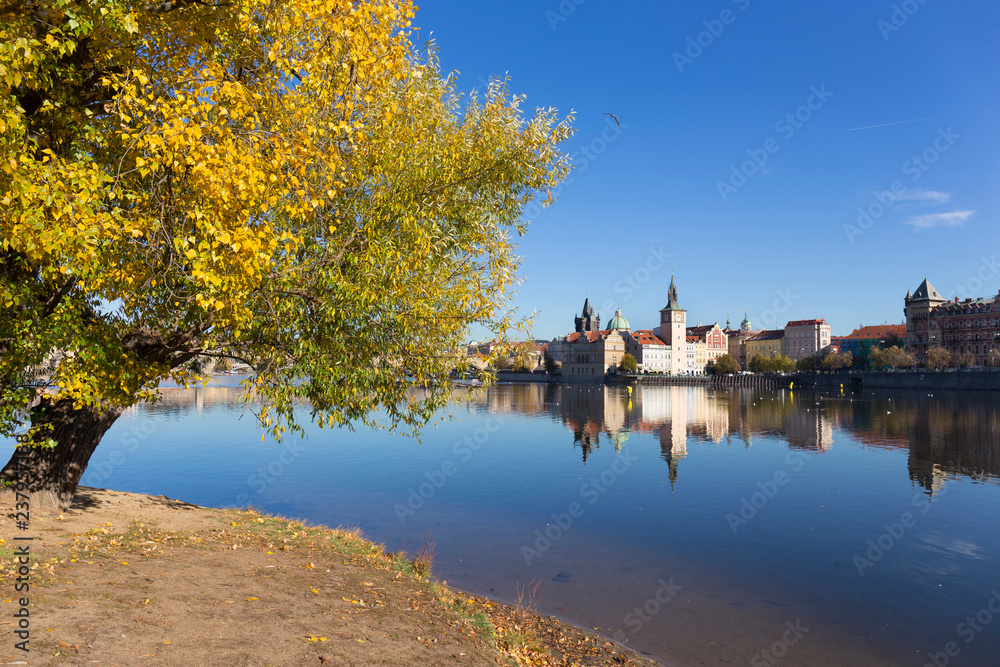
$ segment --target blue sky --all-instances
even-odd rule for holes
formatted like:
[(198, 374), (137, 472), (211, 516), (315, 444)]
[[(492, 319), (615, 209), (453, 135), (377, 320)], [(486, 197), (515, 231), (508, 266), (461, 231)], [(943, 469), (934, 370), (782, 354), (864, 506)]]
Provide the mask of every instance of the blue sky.
[[(527, 95), (527, 106), (575, 110), (577, 133), (567, 148), (578, 167), (552, 207), (535, 216), (529, 233), (518, 241), (523, 260), (517, 305), (525, 313), (536, 310), (534, 337), (547, 338), (567, 333), (588, 294), (606, 323), (619, 305), (634, 329), (655, 327), (673, 271), (689, 322), (740, 321), (746, 308), (755, 326), (781, 327), (790, 319), (826, 317), (836, 336), (862, 324), (902, 321), (903, 296), (926, 276), (944, 296), (993, 296), (1000, 286), (1000, 234), (996, 225), (1000, 172), (1000, 2), (980, 0), (952, 4), (941, 0), (842, 0), (834, 4), (747, 0), (678, 1), (558, 0), (467, 2), (428, 0), (416, 15), (420, 41), (434, 37), (445, 69), (459, 71), (462, 89), (480, 88), (488, 77), (510, 74), (510, 90)], [(603, 113), (616, 114), (621, 129)]]

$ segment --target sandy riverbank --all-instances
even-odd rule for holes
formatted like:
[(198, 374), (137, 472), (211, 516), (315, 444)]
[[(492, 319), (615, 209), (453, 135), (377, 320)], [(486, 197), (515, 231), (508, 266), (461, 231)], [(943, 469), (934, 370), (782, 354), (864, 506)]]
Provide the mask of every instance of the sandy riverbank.
[[(204, 508), (167, 498), (81, 487), (71, 511), (60, 514), (32, 513), (28, 531), (15, 530), (13, 494), (3, 494), (2, 571), (3, 620), (0, 624), (0, 658), (5, 664), (23, 660), (32, 665), (457, 665), (654, 665), (598, 635), (531, 612), (530, 592), (518, 608), (453, 591), (427, 574), (427, 554), (389, 554), (354, 531), (304, 525), (296, 521), (239, 510)], [(15, 536), (32, 536), (30, 566), (30, 654), (17, 650), (13, 615), (23, 594), (16, 592)]]

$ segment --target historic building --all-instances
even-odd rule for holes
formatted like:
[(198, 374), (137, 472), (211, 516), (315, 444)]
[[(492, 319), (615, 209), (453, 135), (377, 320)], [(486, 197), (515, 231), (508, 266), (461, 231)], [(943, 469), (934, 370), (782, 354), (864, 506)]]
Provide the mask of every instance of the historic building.
[(651, 330), (636, 330), (625, 335), (626, 351), (636, 359), (638, 371), (644, 373), (671, 373), (671, 361), (670, 348)]
[(627, 319), (622, 314), (620, 308), (616, 310), (615, 315), (609, 323), (608, 326), (608, 330), (618, 330), (626, 332), (630, 330), (630, 325)]
[(565, 338), (561, 347), (562, 359), (562, 374), (565, 379), (574, 380), (603, 381), (604, 375), (617, 369), (625, 352), (625, 342), (619, 330), (604, 330), (593, 332), (574, 332)]
[(816, 354), (831, 345), (831, 332), (829, 324), (823, 319), (789, 321), (784, 330), (784, 354), (795, 360)]
[(589, 302), (589, 296), (585, 301), (581, 316), (575, 318), (575, 332), (596, 332), (600, 330), (600, 317), (596, 315), (592, 307)]
[(855, 360), (866, 358), (873, 347), (886, 348), (894, 346), (904, 347), (906, 343), (906, 324), (894, 325), (882, 324), (884, 325), (862, 326), (856, 329), (849, 335), (831, 338), (831, 344), (838, 348), (841, 353), (846, 352), (851, 353)]
[[(946, 301), (933, 287), (925, 277), (914, 293), (908, 292), (904, 300), (904, 315), (906, 323), (906, 330), (907, 350), (920, 362), (926, 361), (929, 347), (941, 345), (940, 331), (938, 327), (931, 331), (931, 312)], [(930, 340), (933, 334), (934, 340)]]
[(766, 330), (746, 339), (745, 346), (746, 350), (745, 352), (748, 364), (755, 357), (773, 358), (783, 356), (787, 354), (785, 343), (786, 334), (784, 330)]
[(745, 316), (741, 324), (739, 329), (731, 329), (728, 319), (726, 329), (728, 352), (733, 358), (737, 360), (743, 370), (745, 369), (748, 361), (746, 354), (746, 349), (745, 344), (747, 339), (761, 332), (760, 330), (754, 330), (748, 317), (745, 311)]
[(686, 328), (686, 310), (680, 307), (676, 283), (672, 275), (668, 291), (668, 303), (660, 311), (660, 325), (653, 330), (633, 330), (619, 308), (605, 329), (600, 329), (600, 320), (586, 298), (581, 316), (575, 318), (575, 331), (566, 337), (554, 339), (548, 345), (548, 354), (562, 363), (563, 378), (567, 380), (602, 379), (606, 373), (616, 371), (625, 353), (633, 354), (640, 372), (663, 372), (677, 374), (704, 373), (707, 361), (727, 352), (729, 348), (727, 335), (717, 324)]
[(683, 372), (688, 375), (692, 375), (696, 373), (698, 368), (697, 359), (697, 338), (693, 336), (686, 338), (686, 342), (684, 347), (685, 353), (685, 364)]
[(687, 355), (686, 310), (679, 306), (677, 288), (672, 275), (668, 293), (668, 303), (660, 312), (660, 326), (655, 331), (659, 337), (670, 349), (670, 367), (674, 373), (679, 373), (688, 368)]
[[(575, 328), (573, 333), (596, 332), (600, 330), (600, 317), (596, 315), (587, 297), (585, 300), (582, 311), (580, 316), (575, 317), (574, 322)], [(568, 337), (557, 338), (549, 342), (548, 353), (556, 362), (562, 364), (565, 351), (569, 342)]]
[(918, 362), (926, 362), (928, 350), (933, 347), (943, 347), (954, 356), (970, 353), (978, 366), (988, 364), (992, 350), (1000, 350), (1000, 327), (997, 322), (1000, 317), (1000, 294), (992, 298), (973, 298), (945, 300), (925, 278), (914, 293), (908, 293), (904, 299), (904, 313), (906, 320), (906, 342), (908, 350)]
[(687, 328), (687, 335), (696, 337), (705, 347), (705, 352), (706, 362), (713, 361), (718, 357), (729, 352), (729, 340), (724, 330), (716, 323), (711, 325), (702, 325)]
[(581, 316), (575, 318), (576, 331), (560, 339), (554, 339), (548, 345), (548, 354), (561, 363), (563, 377), (568, 380), (577, 381), (602, 381), (606, 373), (616, 371), (625, 353), (625, 336), (629, 335), (630, 326), (619, 309), (610, 322), (609, 329), (599, 330), (600, 319), (586, 298)]
[(708, 358), (706, 343), (694, 335), (688, 335), (686, 341), (686, 353), (687, 365), (686, 370), (689, 375), (701, 374), (705, 373)]

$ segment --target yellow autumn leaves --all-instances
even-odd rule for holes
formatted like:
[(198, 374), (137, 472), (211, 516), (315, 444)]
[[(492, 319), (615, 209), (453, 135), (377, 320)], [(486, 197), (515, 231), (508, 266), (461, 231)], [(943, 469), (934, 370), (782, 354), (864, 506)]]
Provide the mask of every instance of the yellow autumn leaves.
[[(83, 403), (128, 402), (146, 395), (164, 375), (189, 379), (176, 361), (192, 350), (222, 352), (261, 368), (253, 396), (265, 403), (259, 416), (278, 435), (290, 419), (293, 399), (306, 399), (319, 408), (312, 418), (329, 426), (366, 415), (379, 404), (392, 406), (389, 415), (418, 421), (428, 404), (402, 404), (401, 377), (442, 378), (451, 362), (441, 353), (459, 341), (472, 321), (502, 330), (512, 322), (505, 309), (517, 280), (513, 236), (527, 229), (520, 212), (534, 196), (546, 198), (569, 170), (558, 146), (570, 135), (569, 123), (544, 108), (528, 118), (502, 81), (468, 99), (459, 94), (455, 77), (441, 72), (434, 52), (418, 53), (409, 42), (414, 6), (407, 0), (294, 0), (278, 3), (241, 0), (215, 5), (177, 0), (169, 6), (101, 0), (84, 3), (48, 0), (29, 10), (13, 10), (0, 27), (0, 102), (0, 253), (24, 269), (17, 279), (0, 276), (0, 304), (36, 302), (32, 325), (52, 345), (96, 351), (68, 356), (56, 375), (63, 392)], [(48, 312), (44, 304), (61, 291), (60, 310)]]

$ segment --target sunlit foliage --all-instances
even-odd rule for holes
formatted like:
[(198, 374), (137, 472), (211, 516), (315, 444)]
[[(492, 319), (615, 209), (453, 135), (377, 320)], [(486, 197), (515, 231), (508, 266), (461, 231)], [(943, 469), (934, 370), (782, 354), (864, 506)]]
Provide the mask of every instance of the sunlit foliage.
[(453, 364), (447, 352), (464, 340), (471, 322), (483, 323), (502, 335), (516, 323), (509, 311), (511, 289), (516, 283), (515, 237), (526, 230), (521, 211), (533, 197), (547, 198), (569, 169), (559, 147), (571, 130), (550, 108), (525, 115), (522, 98), (508, 94), (503, 80), (468, 98), (458, 94), (456, 77), (441, 72), (433, 48), (419, 52), (412, 44), (412, 3), (395, 0), (326, 0), (130, 3), (117, 0), (14, 2), (0, 5), (0, 306), (0, 430), (9, 434), (34, 392), (25, 385), (42, 362), (52, 361), (51, 387), (80, 406), (126, 406), (153, 395), (160, 378), (193, 379), (185, 363), (202, 353), (246, 361), (257, 369), (253, 396), (264, 405), (261, 418), (276, 434), (292, 423), (292, 401), (309, 400), (317, 423), (340, 424), (365, 417), (382, 405), (396, 422), (419, 424), (447, 395), (447, 384), (437, 382), (425, 401), (406, 401), (406, 378), (419, 383), (445, 377)]

